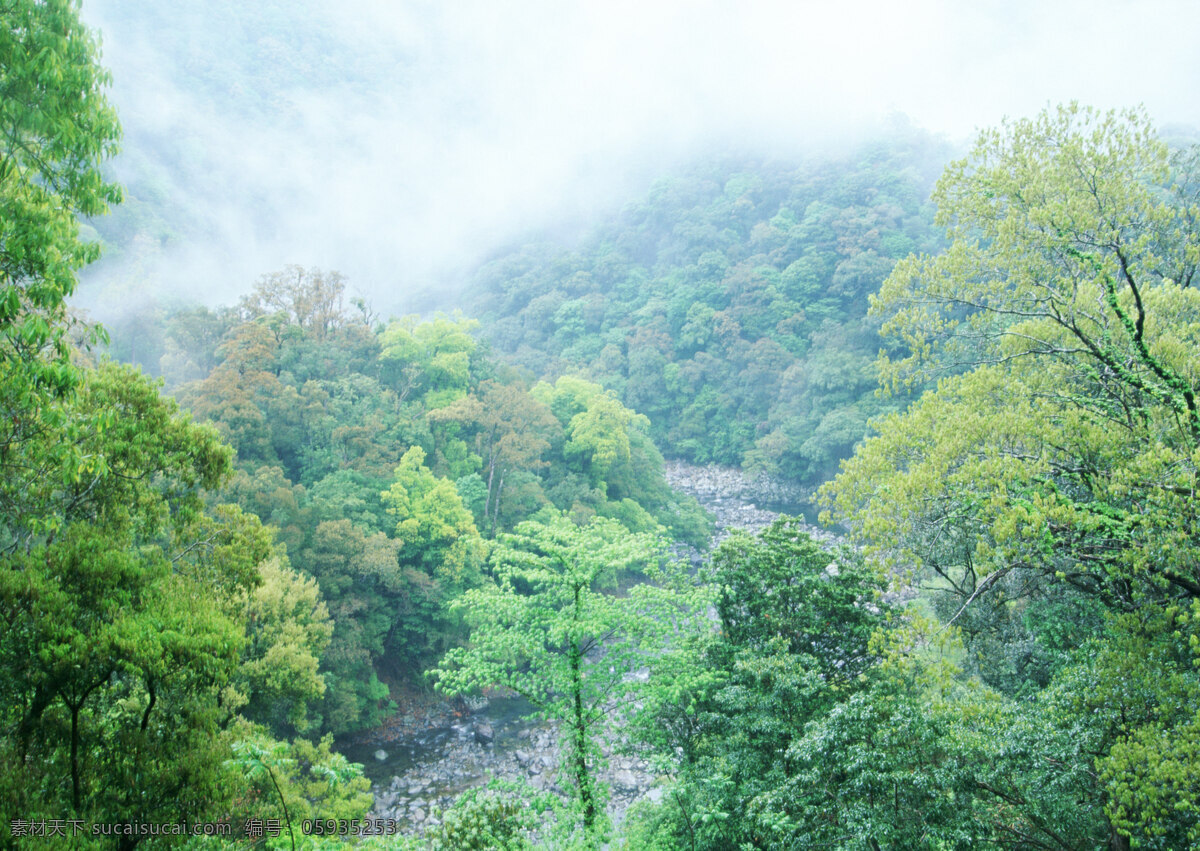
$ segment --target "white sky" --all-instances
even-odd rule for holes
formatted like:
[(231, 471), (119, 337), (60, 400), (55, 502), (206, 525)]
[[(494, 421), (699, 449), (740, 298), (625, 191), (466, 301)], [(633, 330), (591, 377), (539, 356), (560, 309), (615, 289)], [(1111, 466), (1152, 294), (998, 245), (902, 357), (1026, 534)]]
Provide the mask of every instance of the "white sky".
[(352, 85), (265, 93), (292, 103), (301, 122), (234, 121), (218, 101), (199, 100), (182, 89), (184, 58), (156, 50), (157, 36), (120, 25), (119, 0), (84, 0), (84, 17), (104, 30), (104, 60), (117, 79), (113, 93), (131, 144), (144, 139), (186, 147), (204, 167), (195, 174), (165, 176), (169, 193), (198, 207), (212, 232), (206, 244), (174, 249), (150, 268), (122, 271), (131, 296), (144, 285), (211, 300), (231, 300), (259, 275), (291, 262), (338, 269), (386, 310), (525, 229), (585, 217), (632, 201), (669, 165), (712, 148), (749, 148), (779, 155), (844, 144), (900, 111), (921, 126), (962, 142), (976, 129), (1071, 98), (1100, 107), (1144, 105), (1159, 124), (1200, 124), (1200, 2), (1149, 0), (813, 3), (621, 0), (492, 2), (369, 0), (309, 4), (331, 40), (358, 48), (381, 71), (368, 92)]

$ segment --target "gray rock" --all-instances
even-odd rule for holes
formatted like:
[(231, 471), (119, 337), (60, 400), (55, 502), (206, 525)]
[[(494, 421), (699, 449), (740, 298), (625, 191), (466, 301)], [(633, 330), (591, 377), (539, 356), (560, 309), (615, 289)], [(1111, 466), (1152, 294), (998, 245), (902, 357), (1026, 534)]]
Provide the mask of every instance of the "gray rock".
[(631, 791), (636, 791), (639, 787), (639, 782), (637, 777), (633, 772), (626, 769), (621, 769), (614, 773), (613, 780), (614, 786), (620, 789)]

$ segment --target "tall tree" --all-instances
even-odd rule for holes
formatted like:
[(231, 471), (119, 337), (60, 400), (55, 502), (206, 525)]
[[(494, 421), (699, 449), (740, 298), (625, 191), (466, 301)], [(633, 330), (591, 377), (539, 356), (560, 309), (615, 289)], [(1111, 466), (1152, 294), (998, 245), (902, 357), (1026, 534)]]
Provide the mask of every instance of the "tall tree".
[(782, 518), (755, 537), (738, 530), (713, 553), (709, 578), (717, 592), (716, 607), (720, 628), (700, 657), (677, 673), (674, 699), (656, 701), (657, 743), (680, 777), (667, 822), (676, 842), (699, 848), (763, 847), (772, 822), (780, 823), (779, 833), (800, 846), (805, 836), (781, 827), (797, 815), (790, 803), (773, 800), (774, 793), (788, 786), (796, 768), (786, 755), (808, 726), (868, 687), (880, 655), (875, 636), (887, 623), (892, 609), (881, 598), (881, 580), (850, 551), (836, 555), (819, 547), (794, 519)]
[(497, 685), (509, 688), (531, 701), (544, 716), (559, 721), (568, 761), (565, 771), (576, 795), (585, 832), (590, 840), (603, 823), (604, 796), (595, 772), (601, 744), (608, 739), (610, 725), (638, 688), (631, 674), (653, 664), (675, 635), (704, 624), (703, 608), (698, 599), (666, 583), (634, 585), (626, 595), (609, 592), (620, 572), (644, 565), (652, 577), (665, 553), (665, 543), (649, 534), (631, 535), (617, 522), (598, 517), (582, 528), (563, 515), (551, 515), (544, 522), (522, 522), (514, 534), (500, 536), (490, 561), (495, 582), (467, 592), (454, 603), (472, 629), (469, 646), (450, 650), (435, 673), (439, 690), (454, 694)]
[[(68, 322), (63, 301), (75, 290), (77, 270), (98, 256), (98, 246), (80, 241), (78, 216), (96, 216), (121, 197), (118, 188), (102, 178), (101, 163), (115, 152), (119, 129), (114, 111), (103, 96), (109, 75), (99, 66), (96, 40), (78, 19), (78, 2), (17, 0), (6, 5), (0, 27), (0, 547), (9, 548), (23, 512), (24, 493), (39, 465), (27, 464), (25, 444), (57, 426), (54, 399), (68, 394), (80, 378), (69, 360)], [(54, 449), (41, 443), (41, 451), (55, 451), (64, 465), (82, 465), (67, 443)]]
[[(78, 18), (78, 3), (71, 0), (14, 0), (6, 5), (0, 28), (0, 364), (6, 386), (11, 386), (20, 365), (33, 370), (34, 383), (62, 391), (70, 384), (63, 300), (75, 290), (75, 272), (98, 256), (100, 246), (81, 242), (77, 216), (98, 216), (120, 199), (120, 190), (101, 175), (101, 163), (115, 152), (120, 130), (114, 110), (104, 97), (109, 75), (99, 66), (96, 40)], [(48, 348), (53, 357), (43, 361), (40, 354)]]
[(474, 435), (474, 449), (482, 460), (487, 490), (484, 507), (484, 517), (490, 520), (490, 529), (494, 533), (497, 526), (505, 480), (512, 472), (537, 470), (549, 465), (544, 456), (550, 448), (557, 424), (549, 409), (519, 386), (507, 385), (491, 379), (481, 382), (478, 394), (466, 397), (430, 413), (430, 420), (457, 422)]
[(277, 272), (262, 276), (252, 292), (241, 300), (241, 312), (249, 319), (280, 314), (288, 321), (311, 333), (316, 339), (322, 339), (333, 329), (346, 320), (343, 298), (345, 287), (344, 277), (336, 271), (324, 272), (319, 269), (308, 269), (295, 265), (290, 265)]
[(452, 481), (437, 478), (424, 464), (425, 452), (420, 446), (414, 446), (405, 453), (396, 469), (394, 483), (382, 495), (389, 512), (396, 516), (395, 537), (402, 547), (401, 558), (405, 563), (417, 566), (457, 590), (473, 585), (482, 555), (483, 546), (470, 513), (463, 505)]
[[(222, 763), (228, 752), (220, 730), (233, 717), (227, 689), (239, 671), (245, 634), (244, 599), (260, 581), (259, 565), (270, 552), (269, 534), (256, 519), (231, 506), (205, 512), (200, 490), (215, 488), (231, 473), (231, 455), (211, 427), (192, 424), (144, 378), (129, 369), (108, 365), (86, 373), (76, 397), (56, 407), (60, 428), (25, 446), (24, 458), (39, 471), (39, 485), (28, 489), (21, 512), (8, 517), (10, 539), (0, 559), (0, 608), (7, 627), (0, 641), (0, 661), (7, 673), (0, 694), (0, 724), (6, 732), (0, 750), (0, 799), (5, 812), (60, 818), (67, 813), (96, 822), (163, 821), (215, 815), (231, 790)], [(84, 463), (64, 468), (55, 452), (64, 441)]]
[[(1169, 767), (1184, 765), (1195, 746), (1193, 710), (1175, 711), (1198, 684), (1186, 624), (1200, 597), (1200, 516), (1194, 496), (1200, 483), (1200, 295), (1193, 286), (1200, 250), (1193, 151), (1172, 156), (1141, 112), (1102, 114), (1073, 104), (981, 134), (969, 158), (949, 166), (934, 195), (953, 243), (943, 254), (901, 261), (871, 306), (891, 341), (879, 363), (887, 387), (912, 386), (936, 378), (938, 386), (903, 413), (887, 417), (824, 494), (827, 503), (874, 555), (898, 570), (914, 570), (957, 598), (945, 615), (954, 622), (986, 598), (1007, 601), (997, 612), (1018, 612), (1048, 596), (1040, 591), (1051, 582), (1100, 602), (1111, 615), (1101, 637), (1087, 649), (1092, 659), (1123, 659), (1148, 672), (1135, 699), (1114, 665), (1077, 660), (1055, 678), (1076, 690), (1073, 716), (1095, 755), (1094, 771), (1104, 780), (1094, 792), (1114, 848), (1127, 847), (1132, 838), (1171, 837), (1163, 847), (1182, 847), (1196, 838), (1195, 776)], [(1134, 770), (1128, 757), (1152, 739), (1160, 744), (1150, 769)], [(1164, 774), (1175, 775), (1170, 792), (1157, 785)]]
[(416, 316), (407, 316), (391, 322), (381, 335), (382, 348), (379, 359), (383, 368), (385, 384), (395, 389), (402, 401), (413, 394), (430, 409), (444, 406), (466, 395), (469, 383), (472, 361), (477, 345), (471, 333), (479, 324), (456, 313), (451, 317), (439, 314), (430, 321), (423, 322)]

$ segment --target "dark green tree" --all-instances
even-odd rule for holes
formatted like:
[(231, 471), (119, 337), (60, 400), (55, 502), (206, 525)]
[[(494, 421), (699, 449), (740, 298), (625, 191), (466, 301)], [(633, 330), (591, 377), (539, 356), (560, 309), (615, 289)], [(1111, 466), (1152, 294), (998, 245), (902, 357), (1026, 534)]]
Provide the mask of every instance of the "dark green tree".
[[(221, 765), (229, 747), (220, 731), (233, 717), (227, 692), (239, 673), (246, 634), (242, 600), (260, 581), (259, 564), (270, 552), (269, 536), (256, 519), (229, 505), (205, 512), (200, 489), (217, 487), (230, 472), (230, 454), (211, 427), (192, 424), (146, 380), (125, 368), (106, 366), (87, 372), (74, 398), (57, 406), (59, 428), (42, 439), (54, 447), (23, 443), (24, 461), (37, 465), (39, 486), (27, 488), (20, 513), (8, 516), (8, 540), (0, 564), (0, 605), (8, 627), (0, 641), (0, 658), (8, 674), (0, 691), (0, 723), (6, 731), (0, 757), (3, 810), (61, 818), (66, 813), (95, 822), (164, 821), (217, 815), (233, 789)], [(65, 442), (82, 463), (64, 469), (57, 450)]]
[(672, 816), (659, 828), (685, 847), (723, 848), (760, 845), (763, 831), (751, 814), (763, 809), (786, 822), (788, 813), (766, 803), (774, 791), (786, 786), (794, 770), (787, 757), (790, 746), (804, 735), (805, 727), (869, 686), (869, 674), (880, 658), (874, 637), (887, 624), (888, 608), (881, 598), (882, 581), (849, 551), (836, 556), (820, 548), (795, 520), (782, 518), (756, 537), (737, 531), (714, 552), (709, 573), (716, 590), (721, 634), (691, 666), (704, 666), (711, 675), (677, 674), (679, 682), (691, 682), (693, 687), (657, 704), (660, 748), (677, 753), (678, 788), (664, 807)]

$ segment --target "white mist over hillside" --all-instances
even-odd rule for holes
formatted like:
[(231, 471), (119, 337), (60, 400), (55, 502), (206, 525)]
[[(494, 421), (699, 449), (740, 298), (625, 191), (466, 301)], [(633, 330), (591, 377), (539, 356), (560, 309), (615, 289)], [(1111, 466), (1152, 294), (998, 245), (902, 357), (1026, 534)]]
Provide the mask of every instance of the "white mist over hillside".
[(236, 3), (220, 0), (84, 0), (84, 17), (100, 30), (127, 141), (115, 173), (131, 187), (129, 208), (99, 230), (115, 247), (86, 277), (79, 301), (102, 317), (127, 299), (230, 302), (259, 276), (289, 263), (337, 269), (385, 311), (401, 308), (423, 290), (453, 282), (484, 253), (532, 228), (579, 226), (643, 193), (646, 184), (678, 163), (715, 150), (747, 150), (782, 156), (841, 146), (885, 127), (899, 112), (914, 124), (963, 142), (975, 129), (1072, 99), (1106, 108), (1143, 104), (1158, 123), (1194, 123), (1198, 110), (1200, 4), (1185, 2), (956, 2), (933, 0), (905, 3), (587, 2), (451, 3), (372, 0)]

